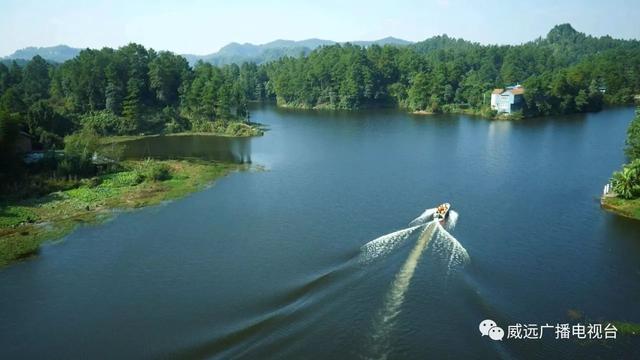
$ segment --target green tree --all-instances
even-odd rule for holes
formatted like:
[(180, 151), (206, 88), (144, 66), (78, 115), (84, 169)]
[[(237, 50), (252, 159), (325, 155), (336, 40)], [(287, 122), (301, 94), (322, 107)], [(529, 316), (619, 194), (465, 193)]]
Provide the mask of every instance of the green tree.
[(19, 132), (19, 119), (16, 114), (10, 114), (6, 112), (0, 111), (0, 189), (4, 189), (10, 181), (15, 179), (19, 173), (21, 163), (15, 147)]
[(22, 97), (19, 88), (14, 86), (5, 91), (0, 98), (0, 111), (10, 114), (17, 113), (23, 113), (26, 111), (27, 107), (22, 99)]
[(105, 108), (111, 112), (116, 115), (120, 115), (122, 113), (123, 101), (122, 88), (114, 82), (109, 82), (107, 86), (106, 91)]
[(150, 87), (155, 93), (156, 99), (163, 105), (176, 105), (179, 97), (179, 89), (183, 81), (188, 75), (189, 71), (189, 67), (186, 59), (169, 52), (160, 52), (158, 56), (149, 63), (149, 71)]
[(142, 112), (142, 100), (141, 98), (143, 82), (139, 79), (135, 77), (131, 77), (127, 83), (127, 95), (123, 107), (123, 115), (128, 121), (131, 125), (130, 127), (134, 129), (138, 127), (135, 124), (140, 121), (140, 119)]
[(58, 169), (61, 175), (72, 176), (85, 176), (95, 174), (96, 168), (92, 161), (94, 154), (96, 154), (100, 146), (100, 138), (96, 132), (89, 128), (86, 128), (78, 132), (69, 135), (64, 138), (64, 159), (62, 160)]
[(640, 159), (637, 159), (632, 162), (624, 166), (621, 171), (614, 172), (612, 180), (613, 191), (620, 197), (624, 199), (632, 199), (640, 196)]
[(632, 161), (640, 158), (640, 107), (636, 111), (634, 119), (631, 122), (628, 128), (627, 133), (625, 152), (626, 156)]
[(49, 65), (43, 58), (37, 55), (31, 59), (32, 60), (27, 63), (23, 71), (22, 86), (25, 102), (29, 105), (39, 100), (45, 99), (49, 97), (49, 88), (50, 84), (49, 69)]
[(422, 110), (426, 109), (429, 105), (429, 100), (431, 96), (430, 92), (431, 84), (428, 77), (425, 73), (417, 73), (413, 78), (411, 85), (408, 91), (408, 105), (409, 109), (414, 110)]
[(73, 131), (74, 127), (73, 123), (67, 118), (56, 111), (47, 100), (39, 100), (29, 107), (25, 117), (28, 132), (46, 149), (62, 145), (63, 136)]

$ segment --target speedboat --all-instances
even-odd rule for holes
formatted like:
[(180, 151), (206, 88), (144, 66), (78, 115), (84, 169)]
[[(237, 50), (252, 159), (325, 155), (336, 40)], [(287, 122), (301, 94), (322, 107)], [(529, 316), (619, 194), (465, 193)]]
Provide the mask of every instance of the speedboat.
[(434, 219), (439, 221), (442, 225), (444, 223), (449, 214), (450, 204), (448, 203), (443, 203), (437, 207), (435, 212), (434, 215)]

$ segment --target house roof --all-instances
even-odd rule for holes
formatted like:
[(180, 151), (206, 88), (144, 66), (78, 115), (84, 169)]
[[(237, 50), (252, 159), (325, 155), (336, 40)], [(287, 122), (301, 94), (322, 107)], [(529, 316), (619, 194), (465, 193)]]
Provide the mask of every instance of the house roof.
[(493, 90), (492, 93), (492, 94), (496, 94), (500, 95), (508, 91), (509, 91), (514, 95), (519, 95), (524, 94), (525, 90), (524, 87), (520, 86), (518, 86), (516, 87), (504, 89), (498, 88)]

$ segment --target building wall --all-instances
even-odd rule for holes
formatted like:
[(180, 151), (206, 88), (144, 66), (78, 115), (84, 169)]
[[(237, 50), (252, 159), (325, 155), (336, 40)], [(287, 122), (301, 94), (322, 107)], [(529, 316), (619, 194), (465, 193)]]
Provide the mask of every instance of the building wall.
[(496, 94), (492, 93), (491, 96), (491, 109), (496, 110), (497, 110), (497, 100), (499, 96), (499, 94)]
[[(517, 93), (515, 95), (513, 91), (514, 87), (509, 87), (504, 91), (500, 93), (491, 93), (491, 109), (495, 110), (499, 113), (505, 113), (510, 114), (515, 111), (522, 109), (524, 103), (524, 99), (522, 93), (519, 89), (523, 88), (519, 85), (515, 87)], [(495, 92), (500, 91), (500, 89), (496, 89)]]
[(514, 96), (513, 95), (510, 91), (506, 91), (500, 95), (497, 100), (497, 108), (498, 112), (502, 113), (506, 113), (510, 114), (511, 112), (511, 106), (513, 103)]

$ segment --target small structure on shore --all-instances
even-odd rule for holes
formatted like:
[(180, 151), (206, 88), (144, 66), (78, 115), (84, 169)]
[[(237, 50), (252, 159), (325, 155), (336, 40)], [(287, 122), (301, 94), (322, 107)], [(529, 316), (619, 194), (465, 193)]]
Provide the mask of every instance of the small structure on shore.
[(499, 113), (511, 114), (511, 113), (522, 109), (524, 102), (523, 96), (525, 89), (521, 85), (517, 84), (518, 85), (506, 87), (505, 89), (494, 89), (491, 95), (491, 109), (495, 110)]
[(602, 198), (609, 197), (617, 197), (617, 194), (613, 191), (613, 187), (611, 183), (608, 183), (604, 186), (603, 191)]

